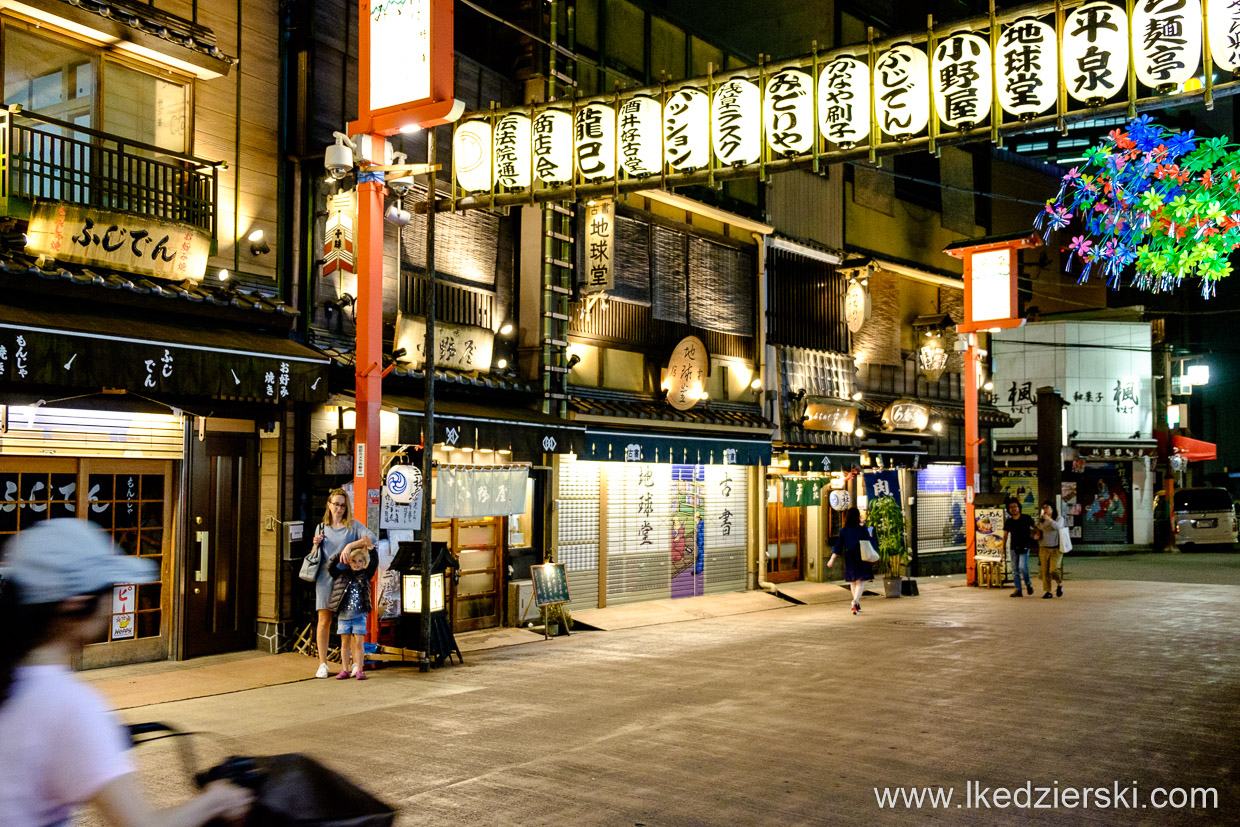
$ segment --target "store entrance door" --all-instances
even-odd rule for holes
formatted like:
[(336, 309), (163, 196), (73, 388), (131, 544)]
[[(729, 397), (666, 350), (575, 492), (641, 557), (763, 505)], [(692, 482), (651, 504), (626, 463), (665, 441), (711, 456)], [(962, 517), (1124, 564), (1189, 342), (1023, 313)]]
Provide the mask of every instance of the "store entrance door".
[(184, 601), (182, 657), (191, 657), (255, 647), (258, 536), (257, 441), (252, 434), (208, 433), (204, 440), (191, 439), (187, 538), (183, 565)]
[(456, 633), (500, 626), (504, 577), (502, 573), (504, 517), (485, 517), (435, 522), (433, 540), (448, 543), (459, 564), (459, 580), (454, 587), (454, 607), (453, 628)]
[(805, 528), (804, 507), (784, 507), (778, 500), (767, 504), (767, 539), (766, 548), (768, 581), (776, 583), (802, 580)]

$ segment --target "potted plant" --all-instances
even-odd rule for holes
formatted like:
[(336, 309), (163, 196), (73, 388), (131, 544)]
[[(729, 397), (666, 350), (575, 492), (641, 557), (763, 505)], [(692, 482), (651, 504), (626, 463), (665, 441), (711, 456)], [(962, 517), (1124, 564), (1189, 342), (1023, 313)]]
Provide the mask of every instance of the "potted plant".
[(900, 505), (892, 496), (882, 496), (870, 501), (867, 513), (867, 525), (873, 527), (877, 536), (880, 559), (875, 568), (885, 576), (884, 585), (886, 597), (901, 597), (901, 579), (904, 575), (908, 557), (905, 541), (905, 530), (903, 513)]
[(567, 604), (559, 603), (542, 607), (545, 629), (547, 636), (559, 636), (561, 625), (567, 631), (572, 629), (572, 617)]

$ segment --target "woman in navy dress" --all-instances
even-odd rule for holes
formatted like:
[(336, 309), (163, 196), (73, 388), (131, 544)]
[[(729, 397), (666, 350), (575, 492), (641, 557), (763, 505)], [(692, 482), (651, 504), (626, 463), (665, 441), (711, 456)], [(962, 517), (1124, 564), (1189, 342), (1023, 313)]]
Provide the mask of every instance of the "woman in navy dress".
[(844, 580), (850, 584), (853, 598), (851, 610), (854, 615), (860, 611), (860, 598), (864, 590), (865, 582), (874, 579), (873, 565), (861, 559), (860, 542), (864, 539), (869, 540), (876, 550), (879, 544), (872, 530), (861, 525), (859, 509), (854, 506), (846, 511), (844, 521), (831, 556), (827, 562), (828, 567), (833, 566), (838, 556), (842, 555), (844, 559)]

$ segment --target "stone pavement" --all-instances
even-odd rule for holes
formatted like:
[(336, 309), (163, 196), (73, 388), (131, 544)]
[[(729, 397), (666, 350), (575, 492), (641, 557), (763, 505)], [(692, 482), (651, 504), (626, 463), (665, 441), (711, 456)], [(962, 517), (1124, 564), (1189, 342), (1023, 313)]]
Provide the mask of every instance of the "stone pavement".
[[(889, 824), (1237, 824), (1240, 717), (1240, 586), (1071, 579), (1062, 599), (1009, 598), (1007, 590), (971, 589), (950, 581), (910, 599), (865, 598), (860, 617), (849, 614), (846, 603), (828, 602), (571, 636), (472, 653), (464, 664), (422, 675), (409, 668), (379, 669), (368, 682), (312, 680), (125, 710), (126, 721), (160, 720), (213, 734), (197, 740), (200, 762), (235, 753), (309, 752), (401, 808), (398, 825), (492, 825)], [(1119, 808), (1097, 806), (1035, 810), (994, 809), (994, 787), (1026, 784), (1051, 790), (1084, 787), (1124, 791)], [(154, 799), (169, 804), (189, 794), (171, 739), (141, 746), (135, 754), (143, 784)], [(938, 809), (879, 809), (874, 787), (955, 787), (951, 805)], [(1153, 809), (1148, 797), (1156, 788), (1216, 789), (1219, 808)], [(966, 782), (980, 782), (991, 808), (963, 806)]]

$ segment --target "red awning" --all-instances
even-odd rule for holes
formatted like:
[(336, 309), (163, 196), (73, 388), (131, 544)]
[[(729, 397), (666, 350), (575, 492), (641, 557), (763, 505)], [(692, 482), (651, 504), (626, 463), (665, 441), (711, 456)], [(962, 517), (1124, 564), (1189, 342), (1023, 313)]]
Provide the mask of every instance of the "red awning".
[(1217, 458), (1217, 448), (1215, 444), (1178, 435), (1171, 435), (1171, 451), (1173, 455), (1179, 455), (1190, 461), (1213, 460)]

